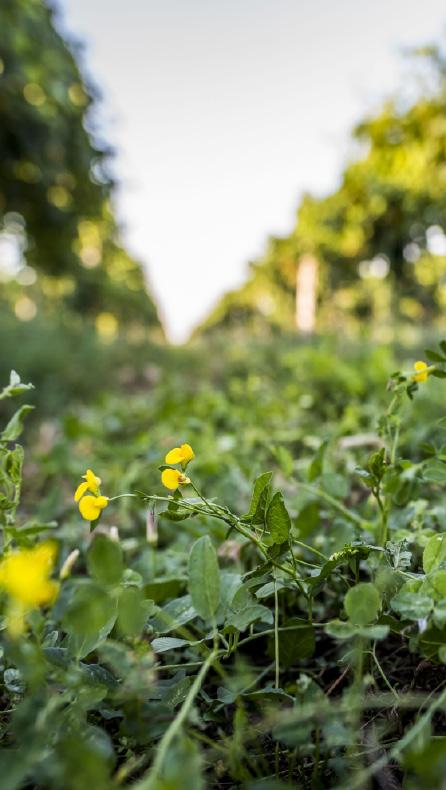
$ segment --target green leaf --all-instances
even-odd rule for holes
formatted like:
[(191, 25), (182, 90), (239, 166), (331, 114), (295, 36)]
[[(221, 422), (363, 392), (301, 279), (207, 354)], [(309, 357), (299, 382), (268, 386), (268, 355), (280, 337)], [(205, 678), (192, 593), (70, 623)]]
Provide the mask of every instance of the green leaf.
[(352, 624), (361, 626), (367, 625), (375, 620), (378, 614), (381, 604), (379, 592), (377, 588), (371, 583), (360, 583), (349, 589), (344, 599), (344, 606)]
[(281, 544), (288, 540), (291, 527), (291, 520), (283, 500), (283, 495), (278, 491), (273, 497), (269, 505), (266, 515), (266, 522), (268, 530), (272, 538), (274, 543)]
[(64, 629), (70, 637), (68, 644), (71, 653), (83, 658), (105, 640), (115, 624), (117, 613), (116, 601), (111, 598), (104, 589), (90, 582), (86, 582), (80, 586), (76, 587), (69, 601), (62, 620)]
[(434, 351), (429, 349), (425, 349), (424, 352), (425, 355), (428, 360), (434, 363), (443, 363), (446, 361), (444, 357), (438, 353)]
[(167, 692), (163, 695), (162, 700), (164, 704), (173, 709), (182, 703), (186, 697), (191, 685), (192, 679), (188, 676), (182, 678), (176, 683), (168, 688)]
[(162, 609), (158, 610), (155, 620), (152, 623), (154, 629), (159, 633), (167, 633), (176, 629), (180, 626), (196, 618), (197, 613), (192, 603), (191, 595), (186, 595), (168, 602)]
[(430, 482), (438, 483), (442, 483), (446, 482), (446, 464), (438, 459), (432, 459), (425, 463), (423, 467), (423, 478)]
[(188, 641), (183, 639), (171, 637), (160, 637), (155, 639), (151, 642), (151, 646), (155, 653), (161, 653), (188, 645), (191, 643)]
[(13, 449), (7, 453), (5, 464), (5, 469), (12, 483), (17, 486), (21, 485), (22, 475), (22, 470), (24, 458), (24, 449), (19, 445), (15, 445)]
[(423, 552), (423, 571), (427, 574), (440, 567), (442, 563), (446, 560), (446, 534), (439, 535), (435, 535), (428, 540)]
[(428, 595), (433, 597), (435, 601), (440, 601), (446, 597), (446, 570), (442, 569), (438, 569), (430, 573), (428, 577), (424, 582), (422, 586), (422, 591)]
[(23, 405), (13, 416), (7, 424), (0, 436), (2, 441), (14, 441), (19, 437), (23, 430), (23, 418), (34, 409), (34, 406), (28, 405)]
[(186, 582), (186, 578), (167, 578), (155, 580), (144, 585), (144, 589), (145, 597), (151, 599), (156, 603), (162, 603), (168, 599), (175, 598), (185, 589)]
[(194, 608), (202, 619), (208, 619), (214, 616), (218, 607), (220, 599), (220, 574), (216, 552), (211, 540), (208, 535), (204, 535), (193, 544), (189, 558), (188, 572), (189, 576), (189, 590)]
[(261, 689), (247, 693), (243, 693), (243, 697), (254, 702), (261, 702), (264, 700), (269, 700), (273, 701), (279, 699), (294, 702), (294, 698), (290, 694), (286, 693), (283, 689), (274, 687), (271, 684)]
[(433, 615), (433, 619), (436, 626), (441, 629), (446, 625), (446, 600), (441, 600), (435, 604)]
[(20, 377), (15, 370), (12, 370), (10, 374), (10, 380), (9, 384), (0, 392), (0, 400), (2, 400), (9, 397), (13, 397), (22, 393), (35, 388), (31, 383), (26, 384), (21, 381)]
[(255, 595), (257, 599), (260, 599), (273, 596), (276, 589), (279, 590), (287, 586), (283, 580), (278, 579), (277, 581), (271, 581), (267, 582), (255, 591)]
[(412, 620), (416, 621), (427, 617), (433, 608), (433, 600), (427, 595), (418, 592), (400, 591), (397, 595), (393, 597), (390, 603), (391, 608), (399, 614), (404, 619)]
[(321, 478), (321, 487), (329, 494), (340, 499), (345, 498), (349, 492), (349, 484), (345, 477), (339, 474), (330, 473), (328, 474), (323, 474)]
[(241, 632), (247, 629), (250, 625), (258, 620), (269, 624), (273, 624), (273, 616), (272, 612), (268, 607), (258, 604), (251, 604), (239, 611), (230, 613), (227, 618), (225, 624), (236, 628)]
[(294, 522), (294, 526), (297, 530), (301, 539), (304, 539), (318, 527), (320, 519), (319, 504), (316, 500), (305, 505), (299, 513)]
[(356, 633), (361, 637), (373, 640), (380, 640), (386, 638), (388, 634), (390, 629), (388, 625), (382, 624), (377, 624), (373, 625), (360, 627), (358, 625), (356, 628)]
[(3, 676), (4, 684), (7, 690), (15, 694), (22, 694), (25, 690), (25, 683), (21, 673), (18, 669), (14, 668), (9, 668), (4, 671)]
[(118, 611), (117, 626), (120, 632), (123, 636), (134, 637), (138, 636), (143, 629), (147, 619), (148, 613), (148, 605), (150, 606), (151, 602), (144, 599), (142, 591), (133, 585), (122, 589), (119, 597), (118, 606)]
[(88, 551), (87, 556), (87, 565), (89, 573), (94, 579), (103, 584), (110, 585), (116, 584), (121, 580), (123, 572), (123, 562), (122, 549), (119, 543), (110, 539), (109, 537), (103, 534), (98, 534), (94, 538)]
[(351, 622), (338, 620), (334, 620), (326, 624), (324, 631), (330, 636), (336, 639), (342, 640), (351, 639), (355, 632), (355, 628)]
[[(283, 627), (300, 626), (293, 630), (284, 630), (279, 632), (279, 641), (280, 663), (282, 667), (289, 668), (294, 666), (300, 661), (313, 655), (315, 648), (315, 629), (310, 625), (301, 620), (294, 618), (283, 622)], [(273, 640), (271, 640), (272, 652), (274, 648)]]
[(254, 524), (263, 523), (265, 510), (268, 501), (270, 490), (270, 485), (272, 477), (272, 472), (266, 472), (259, 476), (255, 481), (252, 496), (250, 507), (247, 513), (243, 516), (243, 520), (250, 521)]

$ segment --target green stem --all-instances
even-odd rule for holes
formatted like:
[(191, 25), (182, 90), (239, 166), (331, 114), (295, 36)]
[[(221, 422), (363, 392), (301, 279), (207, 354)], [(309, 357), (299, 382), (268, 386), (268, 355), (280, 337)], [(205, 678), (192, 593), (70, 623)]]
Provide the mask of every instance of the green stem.
[(164, 734), (158, 746), (154, 762), (146, 775), (137, 783), (133, 786), (133, 790), (152, 790), (155, 786), (163, 766), (168, 751), (172, 742), (180, 730), (189, 713), (196, 696), (199, 692), (205, 677), (219, 651), (213, 650), (205, 661), (191, 686), (187, 695), (179, 712)]
[(395, 697), (398, 702), (399, 700), (399, 695), (391, 684), (386, 675), (376, 655), (376, 643), (374, 643), (372, 649), (370, 653), (381, 676), (386, 685)]
[(380, 545), (385, 547), (387, 542), (388, 536), (388, 501), (384, 504), (381, 499), (379, 493), (376, 493), (376, 498), (381, 514), (381, 534)]
[(274, 625), (275, 653), (275, 687), (278, 689), (280, 686), (280, 666), (279, 643), (279, 606), (278, 597), (277, 582), (274, 576), (274, 602), (275, 606)]
[(313, 547), (312, 547), (305, 543), (294, 538), (293, 539), (293, 543), (302, 547), (318, 556), (325, 561), (326, 561), (330, 558), (329, 557)]
[[(197, 504), (192, 504), (182, 500), (181, 507), (191, 511), (210, 515), (227, 523), (254, 544), (269, 563), (280, 570), (293, 578), (296, 582), (302, 594), (306, 595), (305, 591), (294, 570), (278, 563), (270, 557), (267, 550), (257, 536), (253, 533), (242, 523), (240, 519), (217, 506), (218, 511), (213, 510), (211, 504), (206, 501), (196, 489), (194, 489), (206, 505), (207, 510), (205, 510)], [(171, 502), (173, 498), (154, 495), (143, 495), (146, 500), (163, 501)]]

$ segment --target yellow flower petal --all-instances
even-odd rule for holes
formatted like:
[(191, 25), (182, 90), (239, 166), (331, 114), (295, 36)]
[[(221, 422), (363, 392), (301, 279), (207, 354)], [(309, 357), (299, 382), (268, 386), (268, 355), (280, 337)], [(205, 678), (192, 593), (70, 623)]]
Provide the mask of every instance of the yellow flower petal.
[(6, 555), (0, 564), (0, 585), (8, 594), (14, 603), (15, 608), (21, 608), (25, 611), (41, 605), (52, 603), (57, 595), (59, 587), (57, 583), (49, 579), (54, 565), (57, 549), (55, 544), (50, 542), (44, 542), (32, 549), (23, 549)]
[(183, 456), (183, 463), (187, 464), (188, 463), (192, 460), (193, 460), (195, 456), (194, 452), (192, 448), (189, 444), (183, 444), (180, 449), (181, 449)]
[(165, 462), (169, 464), (180, 464), (187, 465), (195, 456), (192, 447), (188, 444), (183, 444), (179, 447), (174, 448), (170, 451), (169, 451), (165, 457)]
[(55, 563), (57, 555), (57, 546), (55, 542), (51, 541), (46, 541), (39, 544), (33, 549), (35, 562), (40, 563), (43, 567), (47, 567), (51, 571)]
[(87, 470), (83, 478), (87, 481), (89, 490), (93, 493), (97, 494), (101, 483), (101, 478), (95, 475), (91, 469), (87, 469)]
[(190, 479), (185, 475), (177, 470), (173, 469), (165, 469), (162, 473), (161, 478), (163, 485), (167, 488), (171, 490), (175, 490), (181, 485), (185, 485), (189, 483)]
[(80, 483), (75, 492), (74, 496), (74, 500), (77, 502), (89, 488), (89, 486), (88, 482), (83, 482), (81, 483)]
[(80, 483), (75, 492), (74, 496), (75, 502), (79, 501), (82, 496), (88, 491), (96, 495), (100, 494), (99, 493), (99, 487), (101, 483), (101, 478), (95, 475), (91, 469), (87, 469), (87, 470), (83, 477), (84, 482)]
[(180, 481), (181, 473), (176, 470), (172, 469), (166, 469), (162, 471), (161, 480), (164, 486), (171, 490), (175, 490), (179, 487)]
[(182, 451), (180, 447), (176, 447), (169, 451), (165, 457), (165, 463), (171, 464), (175, 464), (182, 463), (183, 457)]
[(416, 361), (413, 366), (416, 373), (412, 378), (416, 382), (425, 382), (427, 379), (429, 374), (427, 371), (428, 365), (423, 361)]
[(99, 516), (103, 508), (107, 506), (108, 502), (108, 498), (102, 496), (98, 497), (87, 495), (82, 498), (79, 503), (79, 509), (82, 517), (88, 521), (95, 521)]

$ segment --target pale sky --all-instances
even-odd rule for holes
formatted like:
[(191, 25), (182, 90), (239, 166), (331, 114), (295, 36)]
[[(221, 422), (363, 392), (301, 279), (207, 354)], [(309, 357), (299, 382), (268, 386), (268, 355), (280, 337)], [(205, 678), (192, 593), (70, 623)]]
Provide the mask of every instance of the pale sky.
[(238, 286), (246, 276), (247, 262), (261, 255), (268, 236), (290, 233), (299, 199), (304, 190), (323, 194), (335, 185), (350, 149), (348, 135), (352, 125), (402, 83), (407, 68), (400, 54), (404, 48), (436, 41), (445, 32), (446, 8), (441, 0), (220, 0), (61, 0), (63, 28), (85, 42), (84, 65), (102, 91), (101, 125), (104, 135), (117, 151), (114, 169), (120, 182), (116, 205), (128, 250), (143, 261), (170, 339), (181, 342), (226, 290)]

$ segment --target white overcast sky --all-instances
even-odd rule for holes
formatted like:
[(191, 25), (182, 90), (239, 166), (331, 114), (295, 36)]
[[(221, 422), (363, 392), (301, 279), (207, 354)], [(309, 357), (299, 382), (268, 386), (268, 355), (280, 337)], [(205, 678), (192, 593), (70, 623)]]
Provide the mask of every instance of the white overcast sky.
[(225, 291), (242, 283), (248, 262), (262, 254), (267, 236), (290, 232), (300, 194), (307, 190), (324, 193), (335, 185), (349, 151), (348, 133), (355, 122), (401, 84), (406, 67), (400, 54), (405, 47), (437, 41), (445, 31), (446, 7), (441, 0), (230, 0), (59, 0), (63, 28), (85, 42), (83, 65), (102, 91), (101, 125), (105, 136), (118, 150), (114, 168), (120, 182), (117, 203), (128, 249), (146, 264), (150, 283), (170, 337), (180, 342)]

